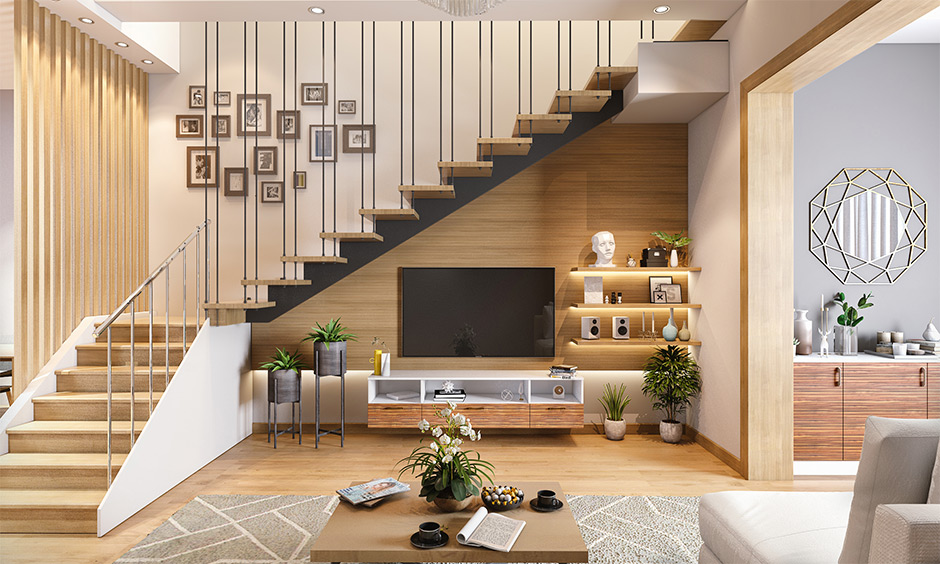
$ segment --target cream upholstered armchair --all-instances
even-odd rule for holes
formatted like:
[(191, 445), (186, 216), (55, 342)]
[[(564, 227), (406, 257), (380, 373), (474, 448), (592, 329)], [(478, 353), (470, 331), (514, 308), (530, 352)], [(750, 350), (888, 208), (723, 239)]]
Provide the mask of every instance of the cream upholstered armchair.
[(870, 417), (866, 423), (865, 438), (853, 493), (779, 492), (720, 492), (702, 496), (699, 512), (700, 530), (704, 542), (699, 557), (699, 564), (731, 563), (856, 564), (895, 563), (918, 564), (940, 563), (940, 419), (912, 420)]

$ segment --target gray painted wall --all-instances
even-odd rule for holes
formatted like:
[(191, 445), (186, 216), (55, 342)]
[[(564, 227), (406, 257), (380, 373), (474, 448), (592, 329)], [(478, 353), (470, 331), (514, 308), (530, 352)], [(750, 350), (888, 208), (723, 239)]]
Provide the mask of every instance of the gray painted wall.
[(13, 90), (0, 90), (0, 344), (13, 343), (13, 317), (14, 291), (13, 287), (14, 221), (13, 209), (14, 205), (13, 175), (14, 149), (13, 113), (14, 105)]
[[(859, 325), (859, 349), (872, 348), (877, 330), (902, 330), (906, 337), (920, 338), (931, 316), (940, 327), (940, 222), (936, 221), (940, 207), (940, 44), (893, 44), (875, 46), (797, 92), (795, 96), (795, 264), (794, 305), (800, 309), (808, 309), (814, 324), (814, 352), (819, 349), (818, 328), (820, 293), (828, 298), (842, 290), (854, 305), (862, 293), (873, 292), (874, 307), (864, 311), (865, 320)], [(809, 250), (809, 201), (844, 167), (893, 167), (928, 203), (928, 251), (894, 285), (842, 285)]]

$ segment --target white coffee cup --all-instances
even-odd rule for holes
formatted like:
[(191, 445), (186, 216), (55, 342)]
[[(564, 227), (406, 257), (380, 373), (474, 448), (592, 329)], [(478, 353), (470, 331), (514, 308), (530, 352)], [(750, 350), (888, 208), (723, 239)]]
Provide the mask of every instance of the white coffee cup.
[(893, 352), (895, 356), (905, 356), (907, 353), (907, 345), (904, 343), (893, 343)]

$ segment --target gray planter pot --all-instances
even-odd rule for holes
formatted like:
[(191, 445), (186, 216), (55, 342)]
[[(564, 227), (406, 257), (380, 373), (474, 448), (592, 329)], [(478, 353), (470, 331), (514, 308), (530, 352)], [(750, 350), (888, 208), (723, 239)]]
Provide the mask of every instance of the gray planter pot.
[(317, 375), (324, 376), (345, 374), (347, 365), (347, 344), (345, 341), (329, 343), (329, 348), (327, 348), (327, 343), (319, 342), (314, 343), (315, 360), (316, 359), (314, 368)]
[(671, 422), (663, 420), (660, 424), (660, 434), (662, 439), (667, 443), (676, 444), (680, 442), (683, 434), (683, 424), (678, 422)]
[(275, 371), (268, 371), (268, 401), (271, 402), (283, 403), (300, 401), (301, 389), (301, 379), (300, 374), (292, 370), (279, 370)]
[(613, 421), (615, 420), (605, 419), (604, 424), (604, 428), (607, 439), (616, 441), (623, 440), (626, 432), (626, 424), (625, 420)]

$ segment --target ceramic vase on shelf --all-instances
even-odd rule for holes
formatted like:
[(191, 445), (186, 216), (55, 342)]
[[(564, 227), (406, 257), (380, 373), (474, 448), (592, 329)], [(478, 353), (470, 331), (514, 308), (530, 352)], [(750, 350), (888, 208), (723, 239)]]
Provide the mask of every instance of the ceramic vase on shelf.
[(674, 267), (672, 268), (678, 267), (679, 262), (678, 259), (678, 254), (676, 249), (673, 249), (670, 254), (670, 267)]
[(795, 310), (796, 316), (794, 322), (794, 338), (800, 342), (796, 349), (796, 355), (810, 355), (812, 352), (812, 322), (806, 316), (809, 310)]
[(674, 312), (673, 308), (670, 308), (670, 317), (668, 322), (666, 326), (664, 327), (662, 332), (664, 340), (669, 341), (675, 341), (678, 334), (678, 329), (674, 322)]
[(857, 339), (858, 331), (856, 327), (836, 325), (836, 353), (847, 356), (854, 356), (858, 354), (858, 346)]
[(937, 328), (933, 323), (933, 319), (932, 317), (923, 334), (923, 339), (927, 341), (940, 341), (940, 332)]
[(691, 333), (687, 326), (687, 322), (683, 320), (683, 327), (679, 330), (678, 335), (678, 339), (681, 341), (690, 341), (691, 337)]

